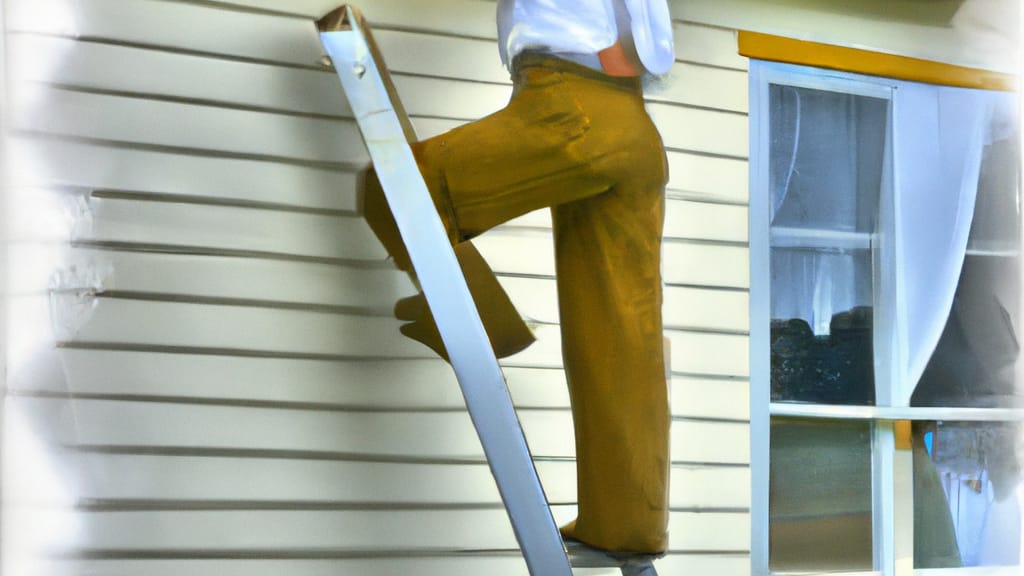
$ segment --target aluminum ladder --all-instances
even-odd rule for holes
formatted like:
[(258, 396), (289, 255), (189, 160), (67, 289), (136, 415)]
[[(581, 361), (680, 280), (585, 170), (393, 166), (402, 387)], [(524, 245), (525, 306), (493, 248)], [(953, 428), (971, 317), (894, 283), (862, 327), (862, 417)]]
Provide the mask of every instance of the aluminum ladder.
[(618, 557), (571, 542), (567, 551), (550, 510), (509, 395), (503, 373), (494, 354), (455, 255), (408, 144), (417, 139), (361, 11), (350, 5), (343, 5), (316, 22), (326, 57), (323, 63), (334, 68), (339, 77), (413, 265), (415, 275), (432, 312), (466, 402), (469, 411), (531, 576), (571, 576), (571, 564), (583, 567), (620, 567), (624, 576), (657, 576), (650, 557)]

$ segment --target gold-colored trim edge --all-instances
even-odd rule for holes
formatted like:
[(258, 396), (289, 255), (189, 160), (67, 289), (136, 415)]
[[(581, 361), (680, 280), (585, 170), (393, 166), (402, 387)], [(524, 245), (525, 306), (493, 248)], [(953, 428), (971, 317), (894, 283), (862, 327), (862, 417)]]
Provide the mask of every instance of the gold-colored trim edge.
[(738, 31), (739, 54), (750, 58), (803, 65), (932, 84), (1002, 91), (1016, 91), (1018, 81), (1014, 75), (914, 58), (789, 38), (749, 31)]

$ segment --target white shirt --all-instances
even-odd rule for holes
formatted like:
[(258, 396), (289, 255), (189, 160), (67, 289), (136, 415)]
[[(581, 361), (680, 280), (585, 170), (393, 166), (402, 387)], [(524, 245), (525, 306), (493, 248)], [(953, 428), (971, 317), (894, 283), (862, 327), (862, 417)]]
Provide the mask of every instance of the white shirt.
[(631, 36), (642, 64), (652, 74), (665, 74), (674, 62), (672, 26), (667, 0), (499, 0), (497, 10), (499, 45), (502, 60), (507, 66), (516, 55), (527, 49), (541, 51), (569, 58), (600, 69), (596, 53), (613, 45), (619, 38)]

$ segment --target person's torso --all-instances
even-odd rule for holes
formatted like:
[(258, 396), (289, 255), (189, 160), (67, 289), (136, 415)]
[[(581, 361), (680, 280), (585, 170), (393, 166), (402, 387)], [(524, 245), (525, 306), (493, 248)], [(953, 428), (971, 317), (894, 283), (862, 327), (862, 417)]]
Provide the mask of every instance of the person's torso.
[(596, 69), (603, 69), (597, 54), (620, 41), (635, 48), (640, 61), (649, 72), (660, 74), (667, 72), (674, 60), (671, 20), (665, 0), (499, 0), (497, 11), (499, 46), (503, 62), (508, 65), (517, 54), (527, 50), (543, 52), (580, 63)]

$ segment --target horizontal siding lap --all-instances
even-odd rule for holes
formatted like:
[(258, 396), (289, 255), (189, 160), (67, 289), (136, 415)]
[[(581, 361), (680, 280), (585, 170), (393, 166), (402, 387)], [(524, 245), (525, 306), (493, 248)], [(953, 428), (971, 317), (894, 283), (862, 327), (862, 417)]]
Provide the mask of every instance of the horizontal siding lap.
[(142, 100), (120, 96), (85, 93), (21, 84), (12, 89), (13, 130), (73, 138), (85, 138), (149, 146), (157, 146), (260, 158), (278, 158), (299, 162), (361, 166), (369, 161), (354, 121), (305, 118), (245, 110), (222, 109), (183, 103)]
[(687, 508), (703, 511), (718, 509), (732, 509), (741, 512), (750, 506), (750, 469), (743, 467), (694, 467), (676, 466), (670, 472), (670, 503), (673, 508)]
[[(180, 508), (222, 510), (309, 508), (349, 510), (440, 508), (502, 507), (490, 469), (484, 464), (425, 464), (417, 463), (297, 460), (78, 453), (67, 456), (66, 467), (80, 471), (74, 491), (79, 501), (95, 508), (132, 508), (151, 510)], [(742, 509), (749, 506), (749, 469), (737, 467), (700, 467), (678, 466), (671, 471), (671, 505), (673, 509)], [(576, 503), (575, 466), (571, 461), (539, 461), (536, 466), (549, 501), (556, 505)]]
[[(334, 550), (377, 550), (383, 555), (386, 550), (474, 550), (516, 549), (516, 542), (504, 510), (421, 511), (355, 511), (333, 512), (301, 511), (213, 512), (191, 511), (159, 512), (86, 512), (76, 515), (77, 522), (85, 526), (79, 548), (86, 550), (157, 551), (277, 550), (313, 553)], [(741, 550), (746, 548), (747, 518), (742, 514), (672, 512), (669, 519), (669, 529), (674, 539), (673, 550)], [(563, 521), (574, 515), (574, 507), (560, 510), (556, 506), (556, 518)]]
[[(527, 566), (520, 555), (463, 555), (451, 557), (400, 557), (395, 554), (384, 554), (377, 557), (328, 560), (248, 559), (208, 560), (52, 560), (42, 564), (43, 573), (58, 576), (82, 576), (100, 574), (112, 576), (135, 576), (142, 573), (151, 576), (176, 576), (185, 573), (195, 576), (278, 576), (285, 573), (294, 576), (331, 576), (372, 574), (382, 576), (449, 576), (453, 574), (486, 574), (490, 576), (528, 576)], [(749, 576), (749, 558), (739, 554), (686, 554), (676, 553), (655, 562), (661, 574), (714, 574), (720, 576)], [(608, 570), (579, 568), (573, 571), (578, 576), (595, 576), (608, 574)]]
[(678, 420), (672, 423), (671, 434), (671, 451), (673, 461), (684, 464), (709, 465), (723, 464), (743, 466), (749, 464), (749, 449), (748, 445), (749, 427), (746, 423), (716, 422)]
[(524, 277), (507, 276), (498, 278), (521, 315), (531, 323), (557, 323), (559, 318), (556, 281), (553, 277), (547, 276)]
[(340, 417), (335, 413), (305, 411), (164, 404), (148, 402), (117, 402), (101, 400), (76, 400), (72, 402), (35, 398), (16, 398), (9, 402), (20, 410), (44, 419), (58, 407), (73, 415), (75, 422), (53, 430), (63, 442), (73, 445), (208, 448), (239, 450), (278, 450), (362, 455), (455, 458), (478, 458), (482, 452), (468, 416), (461, 413), (350, 413)]
[(204, 401), (246, 405), (281, 404), (319, 405), (326, 409), (339, 407), (395, 410), (420, 409), (461, 408), (464, 404), (451, 368), (439, 359), (359, 361), (298, 360), (294, 359), (97, 350), (77, 350), (72, 348), (60, 350), (60, 361), (69, 375), (53, 374), (51, 378), (41, 378), (39, 374), (28, 374), (32, 379), (13, 375), (10, 388), (19, 393), (39, 392), (113, 396), (200, 402)]
[(473, 555), (425, 556), (402, 557), (393, 551), (376, 554), (363, 554), (359, 557), (344, 559), (306, 559), (254, 558), (226, 559), (76, 559), (50, 559), (38, 563), (41, 573), (56, 576), (94, 576), (99, 573), (108, 576), (179, 576), (184, 573), (193, 576), (279, 576), (284, 573), (293, 576), (354, 576), (371, 574), (375, 576), (449, 576), (453, 574), (486, 574), (490, 576), (529, 576), (527, 566), (521, 556), (509, 554)]
[[(351, 509), (382, 507), (390, 508), (500, 506), (500, 498), (490, 470), (484, 465), (436, 465), (370, 462), (342, 462), (237, 458), (199, 458), (84, 454), (89, 459), (85, 464), (100, 472), (91, 484), (81, 487), (84, 499), (108, 502), (115, 506), (120, 502), (166, 502), (168, 507), (175, 507), (175, 501), (187, 501), (199, 509), (205, 505), (256, 509), (265, 504), (299, 507), (308, 502), (326, 508), (337, 505)], [(554, 501), (568, 493), (561, 469), (550, 475), (542, 464), (539, 468)]]
[[(318, 406), (326, 410), (344, 409), (391, 410), (459, 410), (464, 408), (464, 401), (451, 367), (437, 358), (374, 361), (364, 360), (338, 361), (153, 352), (136, 352), (66, 348), (59, 351), (59, 360), (67, 374), (13, 374), (9, 382), (11, 390), (19, 394), (41, 393), (115, 397), (246, 406), (278, 405), (306, 408)], [(522, 408), (568, 408), (569, 402), (563, 374), (560, 370), (506, 367), (504, 371), (514, 402)]]
[[(16, 408), (49, 424), (57, 440), (75, 446), (129, 446), (231, 450), (285, 451), (375, 457), (462, 459), (481, 459), (482, 451), (467, 413), (461, 411), (421, 412), (338, 412), (83, 399), (70, 400), (28, 397), (16, 397), (9, 401)], [(681, 420), (672, 424), (672, 460), (680, 463), (743, 464), (749, 456), (740, 447), (750, 428), (744, 423), (709, 422)], [(536, 458), (568, 458), (575, 455), (570, 412), (519, 410), (519, 418)], [(65, 412), (73, 421), (52, 421), (53, 413)]]
[[(64, 38), (16, 34), (11, 37), (12, 80), (22, 82), (45, 82), (86, 90), (122, 92), (142, 97), (175, 98), (228, 107), (250, 107), (295, 114), (310, 114), (351, 118), (351, 111), (335, 74), (328, 70), (297, 69), (265, 64), (225, 60), (203, 56), (80, 41)], [(464, 77), (458, 80), (405, 75), (391, 65), (398, 93), (410, 95), (405, 103), (409, 114), (416, 115), (473, 118), (487, 114), (502, 106), (508, 98), (510, 86), (472, 83)], [(409, 70), (416, 74), (437, 76), (438, 70)], [(431, 38), (413, 34), (417, 47)]]
[(13, 62), (12, 79), (19, 81), (46, 82), (83, 89), (112, 91), (166, 98), (192, 99), (227, 105), (267, 108), (287, 112), (351, 117), (351, 112), (335, 75), (330, 72), (226, 60), (202, 56), (74, 40), (67, 38), (16, 34), (11, 36), (9, 48)]
[[(12, 225), (13, 240), (26, 242), (69, 241), (80, 243), (113, 243), (124, 245), (179, 247), (183, 250), (203, 249), (210, 253), (233, 254), (272, 254), (278, 257), (343, 261), (363, 261), (367, 264), (385, 267), (397, 276), (397, 271), (386, 264), (386, 253), (362, 218), (352, 214), (293, 211), (231, 206), (203, 206), (182, 202), (154, 202), (140, 199), (136, 196), (120, 197), (115, 193), (100, 192), (90, 196), (78, 191), (56, 192), (46, 189), (18, 188), (11, 195), (18, 203), (12, 210), (19, 220)], [(79, 254), (85, 259), (98, 257), (95, 251), (77, 250), (68, 254), (69, 259)], [(219, 261), (227, 265), (243, 266), (247, 264), (236, 259)], [(181, 262), (187, 260), (180, 256), (162, 256), (166, 260)], [(121, 256), (128, 260), (147, 260), (141, 256)], [(160, 257), (151, 257), (153, 266), (160, 264)], [(203, 261), (192, 258), (191, 262), (198, 264)]]
[(747, 160), (704, 156), (700, 154), (669, 151), (667, 155), (669, 170), (668, 190), (673, 194), (680, 195), (688, 199), (746, 204), (748, 199)]
[(216, 512), (104, 512), (82, 513), (79, 522), (85, 526), (80, 547), (86, 549), (151, 550), (207, 550), (242, 549), (314, 551), (318, 550), (375, 549), (383, 552), (389, 549), (507, 549), (515, 546), (515, 540), (504, 510), (364, 511), (327, 512), (317, 511), (262, 511)]
[[(494, 41), (385, 30), (374, 30), (374, 37), (380, 48), (387, 67), (391, 72), (433, 76), (508, 85), (510, 81), (509, 73), (500, 60)], [(405, 96), (405, 100), (413, 101), (415, 97)]]
[[(112, 396), (259, 406), (268, 404), (310, 406), (320, 405), (325, 409), (425, 410), (460, 409), (465, 405), (450, 366), (437, 359), (363, 361), (332, 361), (137, 352), (62, 349), (59, 359), (69, 376), (13, 373), (8, 386), (18, 394), (39, 392), (88, 396)], [(683, 417), (746, 420), (746, 403), (736, 400), (747, 396), (746, 380), (714, 380), (678, 374), (672, 378), (673, 414)], [(569, 402), (563, 374), (558, 370), (533, 368), (505, 367), (505, 373), (514, 402), (522, 408), (568, 408)]]
[(749, 338), (745, 335), (702, 333), (671, 330), (665, 331), (671, 341), (671, 365), (673, 372), (704, 375), (718, 375), (736, 377), (746, 377), (749, 371), (746, 350), (749, 344)]
[[(17, 31), (64, 34), (173, 49), (182, 49), (244, 59), (255, 59), (283, 64), (312, 67), (323, 54), (312, 22), (315, 17), (335, 7), (337, 3), (294, 17), (222, 9), (216, 6), (184, 3), (166, 3), (153, 0), (138, 0), (127, 5), (117, 0), (86, 0), (82, 2), (67, 0), (39, 0), (35, 9), (26, 4), (18, 5), (9, 18), (8, 28)], [(457, 2), (461, 18), (453, 19), (439, 7), (433, 4), (418, 20), (421, 30), (437, 32), (437, 26), (429, 26), (431, 20), (445, 26), (449, 32), (482, 8), (488, 22), (486, 33), (493, 35), (493, 8), (464, 0)], [(373, 26), (407, 26), (411, 13), (407, 2), (384, 2), (380, 0), (367, 13)], [(392, 44), (386, 30), (380, 30), (381, 43), (388, 53), (393, 45), (401, 51), (402, 43)], [(141, 21), (161, 21), (163, 26), (143, 29), (132, 24)], [(494, 50), (488, 52), (490, 67), (501, 70)], [(225, 29), (246, 30), (245, 34), (223, 34)], [(70, 15), (64, 20), (48, 17), (55, 13)], [(473, 35), (474, 30), (466, 29), (465, 34)], [(402, 23), (392, 21), (397, 15)]]
[[(318, 61), (322, 53), (312, 21), (307, 19), (229, 10), (199, 3), (166, 2), (159, 0), (135, 0), (127, 3), (120, 0), (33, 0), (12, 3), (12, 8), (6, 16), (8, 30), (37, 32), (131, 43), (282, 63), (309, 65)], [(227, 29), (241, 32), (226, 34)]]
[[(129, 301), (116, 302), (106, 299), (100, 303), (67, 346), (107, 347), (135, 349), (206, 350), (212, 353), (300, 356), (385, 356), (395, 358), (428, 358), (432, 356), (428, 348), (399, 336), (396, 321), (386, 318), (323, 315), (309, 312), (249, 309), (243, 307), (200, 305), (182, 305)], [(722, 375), (745, 378), (748, 370), (744, 352), (748, 338), (744, 335), (670, 331), (673, 371), (680, 374)], [(506, 368), (561, 367), (559, 336), (557, 330), (537, 329), (539, 341), (528, 349), (503, 361)], [(72, 327), (77, 318), (73, 316), (61, 316), (58, 320)]]
[(663, 256), (666, 262), (670, 262), (663, 272), (663, 278), (667, 283), (673, 284), (739, 289), (747, 289), (749, 285), (749, 249), (745, 246), (702, 244), (679, 242), (667, 242), (663, 247)]
[(664, 236), (668, 238), (746, 243), (748, 238), (747, 208), (743, 206), (698, 202), (670, 198), (666, 203), (666, 210)]
[(657, 568), (661, 574), (714, 574), (718, 576), (749, 576), (751, 573), (749, 556), (745, 553), (703, 553), (670, 555), (656, 563)]
[(746, 116), (718, 111), (696, 109), (659, 103), (651, 103), (647, 105), (648, 111), (659, 130), (666, 147), (685, 151), (715, 154), (742, 159), (748, 156), (748, 122)]
[[(749, 283), (748, 250), (746, 246), (723, 245), (670, 241), (663, 244), (663, 257), (666, 264), (663, 277), (667, 283), (714, 287), (747, 288)], [(548, 235), (531, 231), (507, 230), (496, 230), (475, 239), (475, 243), (497, 272), (509, 274), (554, 276), (554, 262), (553, 249)]]
[(523, 351), (501, 359), (500, 363), (503, 369), (518, 368), (532, 368), (555, 369), (561, 370), (562, 366), (561, 343), (561, 338), (558, 326), (548, 325), (536, 325), (531, 328), (536, 341)]
[[(745, 169), (748, 150), (746, 143), (746, 118), (735, 114), (678, 107), (651, 102), (647, 108), (669, 151), (703, 155), (716, 155), (726, 160), (741, 161), (733, 164), (719, 165), (718, 169), (739, 166)], [(466, 120), (413, 117), (413, 124), (420, 139), (433, 137), (466, 124)], [(686, 186), (686, 180), (673, 180), (673, 159), (670, 153), (669, 164), (670, 174), (669, 189), (677, 188), (686, 191), (698, 187)], [(713, 167), (712, 177), (723, 178), (717, 172)], [(709, 176), (698, 176), (698, 181), (706, 180)]]
[(181, 153), (134, 149), (108, 144), (95, 144), (46, 138), (19, 137), (10, 139), (11, 177), (14, 184), (24, 186), (70, 186), (91, 189), (125, 191), (175, 196), (206, 202), (249, 202), (321, 210), (356, 212), (357, 207), (355, 191), (356, 179), (353, 173), (330, 169), (259, 160), (211, 157), (189, 151)]
[(713, 289), (669, 286), (664, 288), (663, 321), (667, 328), (735, 332), (747, 332), (749, 328), (749, 317), (747, 313), (749, 298), (745, 292), (733, 291), (721, 291)]
[(684, 417), (722, 419), (726, 420), (745, 421), (749, 419), (749, 382), (744, 378), (725, 379), (702, 378), (698, 376), (689, 376), (675, 375), (671, 380), (672, 414)]
[(729, 551), (747, 551), (749, 547), (750, 522), (747, 513), (710, 513), (672, 512), (669, 519), (670, 549), (678, 551), (698, 551), (705, 552), (718, 550)]
[[(400, 335), (397, 320), (389, 317), (336, 314), (325, 314), (315, 311), (260, 308), (232, 305), (188, 304), (99, 298), (90, 317), (65, 344), (70, 345), (108, 344), (113, 346), (179, 348), (275, 355), (418, 358), (431, 357), (429, 349)], [(64, 319), (62, 313), (55, 318), (58, 322)]]
[[(730, 159), (744, 160), (748, 152), (747, 120), (745, 116), (718, 111), (696, 109), (661, 103), (653, 102), (647, 105), (649, 114), (658, 128), (665, 146), (672, 151), (717, 155)], [(433, 137), (465, 124), (465, 120), (427, 118), (413, 118), (413, 123), (420, 139)]]
[(740, 71), (746, 71), (748, 67), (748, 59), (739, 55), (736, 31), (684, 21), (677, 21), (674, 26), (674, 40), (677, 59), (687, 62), (696, 62), (706, 65)]
[(525, 275), (538, 275), (554, 277), (555, 271), (554, 253), (550, 234), (546, 232), (501, 229), (489, 232), (472, 240), (480, 252), (498, 273)]
[(677, 62), (663, 78), (649, 84), (646, 88), (646, 97), (651, 101), (676, 103), (746, 114), (748, 110), (747, 76), (745, 72), (704, 66), (697, 64)]
[[(668, 150), (666, 155), (669, 168), (669, 180), (666, 187), (670, 197), (698, 202), (745, 205), (747, 201), (747, 161), (742, 159), (722, 158), (673, 150)], [(463, 124), (465, 122), (439, 119), (414, 118), (413, 123), (421, 139), (431, 137)], [(550, 220), (531, 214), (528, 218), (512, 221), (511, 225), (526, 226), (540, 226), (549, 225)]]
[[(300, 508), (318, 504), (325, 509), (333, 505), (353, 509), (381, 507), (414, 507), (454, 505), (500, 505), (500, 499), (488, 467), (484, 465), (424, 464), (345, 461), (331, 461), (77, 453), (68, 457), (68, 464), (81, 471), (75, 490), (81, 502), (101, 508), (135, 507), (151, 509), (193, 508), (222, 509)], [(556, 476), (549, 485), (555, 494), (565, 494), (559, 482), (560, 471), (556, 470)]]
[(419, 140), (425, 140), (443, 134), (460, 126), (467, 124), (471, 119), (436, 118), (426, 117), (411, 117), (411, 122)]
[[(744, 292), (673, 286), (663, 288), (663, 322), (668, 328), (742, 332), (747, 331), (749, 324), (747, 312), (748, 296)], [(502, 277), (501, 282), (522, 315), (530, 321), (544, 323), (557, 323), (559, 318), (555, 280), (551, 278)], [(675, 266), (673, 262), (666, 262), (665, 266)]]
[(78, 242), (97, 242), (201, 248), (222, 252), (266, 253), (292, 257), (385, 263), (387, 254), (362, 218), (348, 215), (341, 216), (222, 206), (198, 206), (182, 203), (162, 203), (95, 197), (88, 200), (88, 213), (79, 220), (74, 240)]
[[(489, 38), (495, 38), (494, 13), (493, 2), (474, 0), (435, 0), (428, 6), (401, 0), (375, 0), (357, 3), (374, 27), (390, 25), (408, 27), (445, 34), (456, 34)], [(233, 6), (270, 10), (315, 19), (339, 6), (334, 0), (290, 0), (286, 2), (279, 0), (216, 0), (218, 4), (228, 7)]]
[[(732, 242), (747, 242), (747, 206), (710, 202), (704, 202), (670, 196), (665, 201), (665, 222), (663, 234), (664, 238), (693, 239)], [(549, 209), (539, 209), (509, 221), (504, 226), (511, 228), (521, 228), (550, 230), (552, 226)]]
[(459, 81), (396, 75), (393, 80), (396, 88), (403, 96), (403, 103), (408, 114), (414, 117), (420, 116), (465, 119), (471, 120), (491, 114), (503, 108), (510, 98), (511, 86), (482, 84)]
[(103, 290), (119, 294), (147, 296), (151, 294), (158, 298), (245, 300), (255, 305), (309, 307), (331, 307), (389, 313), (396, 299), (414, 294), (415, 290), (406, 275), (393, 268), (371, 268), (258, 258), (154, 253), (104, 251), (85, 249), (72, 249), (66, 259), (69, 265), (88, 265), (99, 262), (103, 268), (113, 271), (103, 281)]

